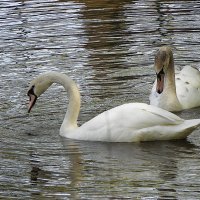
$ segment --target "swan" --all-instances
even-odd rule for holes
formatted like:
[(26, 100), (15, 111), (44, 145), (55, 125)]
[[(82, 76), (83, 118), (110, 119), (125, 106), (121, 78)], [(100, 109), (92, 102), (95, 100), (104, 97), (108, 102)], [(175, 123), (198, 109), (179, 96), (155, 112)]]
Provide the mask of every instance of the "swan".
[(35, 104), (38, 97), (48, 89), (53, 83), (57, 83), (63, 85), (69, 96), (68, 108), (60, 129), (60, 135), (68, 138), (80, 140), (114, 142), (136, 142), (145, 141), (164, 140), (181, 139), (185, 138), (196, 128), (200, 125), (200, 119), (186, 120), (180, 118), (174, 114), (171, 113), (160, 108), (142, 103), (129, 103), (121, 105), (106, 111), (98, 115), (81, 126), (77, 127), (77, 120), (80, 109), (80, 94), (76, 84), (69, 76), (58, 72), (50, 72), (39, 75), (31, 81), (27, 94), (29, 97), (29, 105), (28, 110), (29, 114)]
[(200, 71), (196, 68), (189, 66), (185, 66), (182, 70), (174, 69), (174, 62), (172, 50), (169, 46), (162, 46), (158, 51), (155, 57), (155, 70), (157, 75), (157, 79), (154, 83), (149, 99), (151, 105), (157, 106), (169, 111), (180, 111), (182, 110), (200, 106)]

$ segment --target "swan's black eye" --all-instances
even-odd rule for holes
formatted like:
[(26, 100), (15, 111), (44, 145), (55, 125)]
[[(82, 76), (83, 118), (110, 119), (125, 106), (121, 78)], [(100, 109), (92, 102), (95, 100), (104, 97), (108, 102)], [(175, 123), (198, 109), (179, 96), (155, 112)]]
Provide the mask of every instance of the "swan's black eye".
[(35, 95), (34, 92), (34, 87), (36, 86), (33, 85), (28, 92), (27, 95), (30, 96), (30, 94)]

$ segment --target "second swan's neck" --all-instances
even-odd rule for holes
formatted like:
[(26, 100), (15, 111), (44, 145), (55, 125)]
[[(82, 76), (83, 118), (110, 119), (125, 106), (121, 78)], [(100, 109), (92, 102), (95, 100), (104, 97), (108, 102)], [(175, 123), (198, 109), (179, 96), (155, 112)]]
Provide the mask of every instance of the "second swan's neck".
[(175, 73), (174, 64), (173, 55), (171, 55), (170, 58), (168, 69), (165, 76), (166, 76), (165, 81), (165, 85), (163, 97), (168, 100), (167, 101), (168, 107), (171, 107), (172, 110), (176, 110), (177, 111), (181, 109), (181, 106), (179, 101), (177, 97), (176, 88), (175, 77)]
[(173, 54), (172, 56), (171, 54), (170, 59), (167, 71), (166, 72), (166, 78), (165, 82), (166, 86), (165, 86), (167, 90), (171, 90), (171, 92), (174, 91), (172, 92), (176, 94), (175, 78), (175, 72), (174, 65)]
[(67, 75), (55, 72), (52, 72), (52, 73), (50, 77), (52, 82), (62, 84), (65, 89), (67, 92), (69, 97), (69, 101), (66, 114), (65, 115), (61, 128), (61, 133), (62, 131), (62, 129), (72, 129), (77, 127), (77, 121), (80, 110), (80, 103), (81, 105), (80, 97), (80, 93), (75, 82), (69, 77)]

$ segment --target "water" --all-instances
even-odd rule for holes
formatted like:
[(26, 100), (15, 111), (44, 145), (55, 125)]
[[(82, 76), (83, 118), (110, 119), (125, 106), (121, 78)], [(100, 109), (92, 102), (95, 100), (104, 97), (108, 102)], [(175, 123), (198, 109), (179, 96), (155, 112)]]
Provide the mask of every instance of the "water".
[[(131, 0), (109, 1), (95, 1), (91, 0), (81, 1), (36, 1), (11, 1), (5, 0), (0, 2), (0, 22), (1, 26), (0, 35), (0, 107), (1, 115), (0, 138), (1, 153), (0, 170), (0, 199), (146, 199), (200, 199), (200, 161), (199, 157), (200, 149), (199, 129), (183, 141), (157, 142), (151, 142), (135, 144), (115, 144), (77, 141), (61, 138), (58, 133), (66, 110), (67, 96), (60, 85), (55, 85), (40, 97), (31, 114), (27, 114), (27, 106), (28, 98), (26, 94), (28, 85), (32, 78), (43, 72), (54, 70), (67, 73), (76, 81), (80, 89), (82, 100), (81, 112), (79, 118), (79, 125), (103, 111), (126, 102), (148, 102), (148, 96), (154, 80), (153, 60), (155, 53), (159, 46), (169, 44), (173, 46), (176, 65), (199, 65), (200, 49), (200, 30), (199, 26), (200, 14), (200, 1), (135, 1)], [(200, 118), (200, 109), (196, 108), (177, 114), (184, 118)]]

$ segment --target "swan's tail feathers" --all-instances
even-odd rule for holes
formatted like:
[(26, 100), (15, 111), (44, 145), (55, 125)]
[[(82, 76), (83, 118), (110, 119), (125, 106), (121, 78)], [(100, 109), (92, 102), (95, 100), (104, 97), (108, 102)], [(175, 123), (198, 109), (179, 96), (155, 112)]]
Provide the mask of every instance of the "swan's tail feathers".
[(138, 133), (134, 133), (133, 141), (135, 142), (146, 141), (165, 140), (169, 140), (186, 139), (188, 135), (190, 135), (199, 125), (200, 127), (200, 119), (195, 119), (191, 120), (185, 120), (181, 123), (177, 125), (161, 126), (163, 125), (154, 126), (149, 128), (145, 128), (138, 131), (136, 132)]
[(196, 128), (200, 126), (200, 119), (193, 119), (191, 120), (185, 120), (183, 124), (181, 125), (182, 127), (182, 132), (179, 136), (181, 137), (177, 139), (183, 139), (185, 138), (193, 132)]
[(185, 120), (183, 124), (187, 127), (187, 125), (189, 129), (190, 128), (196, 129), (199, 125), (200, 127), (200, 119), (193, 119), (191, 120)]

